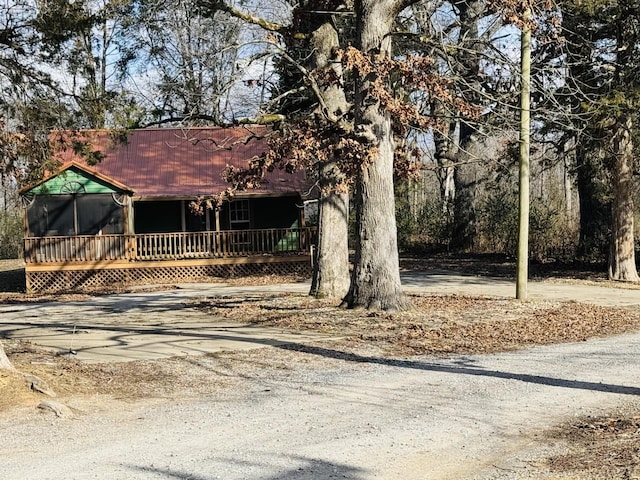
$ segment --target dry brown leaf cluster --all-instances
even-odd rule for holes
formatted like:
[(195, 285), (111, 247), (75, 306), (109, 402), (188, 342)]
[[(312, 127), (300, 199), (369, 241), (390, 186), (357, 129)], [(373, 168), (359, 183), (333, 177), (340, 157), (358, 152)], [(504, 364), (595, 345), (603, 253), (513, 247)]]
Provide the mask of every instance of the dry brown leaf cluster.
[(589, 480), (604, 479), (631, 479), (640, 477), (640, 417), (631, 414), (617, 417), (587, 417), (560, 428), (550, 433), (551, 437), (566, 443), (569, 451), (552, 457), (548, 460), (548, 466), (552, 473), (556, 474), (569, 472), (581, 479)]
[(610, 308), (577, 303), (535, 302), (524, 303), (512, 300), (478, 297), (454, 296), (413, 296), (412, 301), (415, 308), (410, 312), (382, 313), (340, 309), (333, 301), (315, 299), (304, 295), (283, 294), (269, 297), (233, 297), (199, 300), (194, 306), (206, 310), (213, 316), (249, 323), (325, 333), (343, 337), (343, 343), (372, 343), (391, 355), (445, 354), (458, 353), (487, 353), (518, 349), (526, 346), (581, 341), (594, 337), (610, 335), (640, 328), (640, 313), (622, 308)]

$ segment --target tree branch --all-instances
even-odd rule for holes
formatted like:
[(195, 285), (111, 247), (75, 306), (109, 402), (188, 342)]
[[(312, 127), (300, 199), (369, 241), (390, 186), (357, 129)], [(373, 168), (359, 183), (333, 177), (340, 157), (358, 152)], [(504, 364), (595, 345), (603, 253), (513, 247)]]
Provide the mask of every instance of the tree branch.
[(275, 22), (271, 22), (246, 12), (243, 12), (227, 4), (221, 0), (198, 0), (198, 6), (204, 10), (204, 13), (213, 13), (216, 11), (222, 11), (251, 24), (257, 25), (268, 31), (275, 32), (282, 32), (287, 28), (284, 26)]
[(234, 120), (230, 122), (221, 122), (216, 118), (209, 115), (201, 115), (174, 116), (159, 120), (137, 125), (134, 127), (142, 129), (154, 126), (158, 126), (170, 123), (177, 123), (196, 120), (204, 120), (218, 127), (227, 128), (239, 125), (268, 125), (283, 121), (287, 118), (281, 114), (265, 114), (254, 117), (247, 117)]

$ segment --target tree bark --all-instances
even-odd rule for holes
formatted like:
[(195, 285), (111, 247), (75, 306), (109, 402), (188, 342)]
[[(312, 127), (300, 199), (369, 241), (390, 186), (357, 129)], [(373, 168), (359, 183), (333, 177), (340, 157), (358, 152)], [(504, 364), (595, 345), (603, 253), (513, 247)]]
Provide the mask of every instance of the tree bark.
[[(451, 247), (455, 249), (467, 249), (471, 247), (475, 239), (475, 192), (474, 165), (464, 164), (471, 159), (471, 151), (478, 151), (475, 147), (477, 129), (470, 123), (469, 119), (460, 118), (459, 125), (458, 147), (456, 157), (456, 166), (454, 176), (455, 201), (453, 207)], [(480, 93), (483, 89), (480, 79), (482, 53), (487, 38), (483, 39), (478, 26), (485, 13), (487, 7), (485, 2), (481, 0), (459, 0), (454, 3), (459, 12), (460, 25), (459, 44), (460, 51), (457, 55), (458, 74), (464, 79), (462, 96), (472, 103), (479, 104), (482, 100)]]
[[(360, 170), (356, 182), (355, 202), (356, 206), (356, 248), (353, 272), (349, 291), (343, 302), (348, 308), (360, 308), (390, 310), (402, 310), (410, 307), (410, 302), (403, 292), (400, 279), (393, 178), (394, 144), (390, 114), (381, 108), (380, 103), (370, 92), (377, 73), (373, 72), (363, 78), (358, 79), (356, 90), (355, 128), (369, 144), (371, 157)], [(389, 56), (391, 47), (389, 33), (402, 2), (386, 0), (360, 0), (355, 2), (357, 25), (356, 30), (358, 46), (363, 54)]]
[(575, 139), (576, 185), (578, 193), (579, 223), (580, 229), (577, 255), (584, 260), (601, 260), (606, 257), (609, 243), (610, 207), (609, 195), (610, 186), (608, 176), (610, 172), (604, 165), (605, 147), (603, 140), (605, 134), (584, 115), (585, 97), (595, 104), (602, 93), (598, 78), (593, 72), (592, 63), (587, 60), (599, 55), (597, 46), (600, 36), (598, 29), (592, 28), (590, 16), (575, 3), (564, 4), (563, 23), (567, 37), (568, 69), (568, 88), (576, 93), (568, 98), (574, 123)]
[(640, 281), (637, 271), (635, 259), (634, 228), (634, 208), (632, 195), (633, 165), (633, 144), (632, 139), (633, 123), (631, 117), (627, 117), (624, 121), (619, 124), (613, 139), (613, 146), (614, 160), (612, 172), (612, 187), (613, 191), (611, 237), (611, 245), (609, 259), (609, 278), (613, 280), (635, 282)]
[[(310, 294), (318, 297), (343, 298), (349, 289), (349, 264), (348, 241), (349, 196), (341, 185), (345, 181), (335, 161), (331, 160), (319, 166), (319, 184), (320, 188), (318, 240)], [(321, 24), (311, 35), (311, 46), (314, 53), (312, 57), (313, 68), (320, 69), (331, 68), (338, 79), (343, 77), (341, 63), (335, 59), (335, 52), (339, 47), (339, 38), (329, 16), (327, 21)], [(349, 109), (342, 83), (331, 82), (320, 87), (329, 116), (338, 117)]]
[(312, 282), (310, 294), (322, 298), (342, 298), (348, 292), (349, 286), (348, 231), (348, 217), (349, 199), (347, 193), (330, 192), (326, 194), (321, 194), (319, 201), (319, 221), (317, 251), (315, 255)]
[(576, 183), (578, 194), (580, 219), (579, 220), (580, 228), (578, 248), (578, 256), (584, 260), (603, 259), (607, 254), (611, 208), (610, 202), (604, 200), (609, 197), (609, 187), (601, 178), (609, 176), (602, 164), (602, 151), (584, 138), (578, 137), (576, 141)]
[(617, 45), (617, 68), (614, 82), (618, 90), (631, 97), (622, 102), (622, 107), (615, 123), (612, 139), (613, 152), (612, 173), (612, 191), (613, 195), (611, 233), (611, 245), (609, 259), (609, 278), (613, 280), (639, 282), (635, 259), (633, 190), (632, 182), (633, 178), (634, 150), (633, 137), (638, 106), (637, 101), (633, 101), (633, 90), (637, 88), (635, 53), (638, 40), (637, 23), (637, 2), (620, 3), (620, 10), (616, 25)]
[[(467, 164), (472, 158), (472, 152), (478, 151), (477, 128), (468, 118), (462, 117), (451, 123), (446, 134), (449, 145), (444, 152), (438, 149), (438, 133), (434, 131), (434, 140), (436, 144), (436, 157), (443, 157), (445, 165), (449, 159), (456, 165), (446, 168), (453, 170), (449, 197), (445, 201), (445, 213), (449, 213), (451, 224), (450, 247), (457, 250), (463, 250), (472, 247), (475, 237), (475, 206), (474, 202), (476, 185), (475, 172), (476, 166)], [(457, 0), (452, 2), (459, 13), (458, 53), (451, 61), (456, 76), (463, 80), (459, 86), (462, 96), (471, 103), (480, 104), (483, 100), (480, 94), (484, 88), (480, 81), (482, 52), (486, 45), (490, 30), (480, 34), (478, 26), (486, 12), (486, 2), (479, 0)], [(457, 131), (457, 138), (453, 137)]]

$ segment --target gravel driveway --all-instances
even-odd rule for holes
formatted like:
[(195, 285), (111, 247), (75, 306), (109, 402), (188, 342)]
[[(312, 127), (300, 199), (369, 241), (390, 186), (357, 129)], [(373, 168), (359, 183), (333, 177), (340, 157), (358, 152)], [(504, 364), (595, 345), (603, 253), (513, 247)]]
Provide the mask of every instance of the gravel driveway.
[[(0, 418), (2, 463), (0, 479), (57, 479), (262, 479), (506, 479), (527, 478), (528, 468), (547, 452), (535, 440), (543, 430), (576, 415), (595, 414), (626, 405), (637, 405), (640, 393), (640, 333), (578, 343), (543, 347), (507, 354), (443, 358), (419, 357), (391, 361), (374, 357), (344, 357), (329, 349), (314, 348), (304, 352), (292, 351), (281, 345), (273, 348), (263, 361), (274, 361), (232, 388), (197, 399), (150, 399), (142, 403), (117, 402), (105, 409), (102, 398), (84, 399), (70, 405), (77, 412), (73, 418), (55, 418), (48, 414), (28, 412), (18, 418)], [(600, 289), (587, 292), (588, 299), (628, 305), (640, 304), (640, 291)], [(501, 295), (499, 288), (511, 288), (508, 281), (502, 287), (479, 278), (463, 277), (449, 282), (469, 286), (456, 292)], [(409, 289), (445, 288), (441, 281), (438, 286), (404, 277)], [(570, 297), (572, 286), (563, 291), (556, 283), (549, 286)]]

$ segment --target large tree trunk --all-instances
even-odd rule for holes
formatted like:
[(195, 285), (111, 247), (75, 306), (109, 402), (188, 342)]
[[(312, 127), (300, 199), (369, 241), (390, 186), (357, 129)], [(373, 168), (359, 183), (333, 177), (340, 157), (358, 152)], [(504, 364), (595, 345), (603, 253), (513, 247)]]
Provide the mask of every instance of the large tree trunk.
[[(614, 280), (640, 282), (636, 267), (634, 237), (634, 213), (632, 191), (634, 148), (632, 137), (635, 129), (634, 119), (637, 115), (637, 101), (634, 108), (624, 104), (614, 126), (612, 141), (613, 150), (612, 183), (613, 200), (612, 205), (611, 244), (609, 259), (609, 278)], [(636, 18), (637, 12), (637, 2), (620, 3), (621, 11), (616, 27), (617, 41), (617, 69), (615, 77), (616, 87), (625, 94), (632, 96), (633, 89), (637, 87), (636, 73), (633, 68), (638, 37)]]
[(349, 286), (348, 230), (348, 217), (349, 199), (346, 193), (331, 192), (326, 194), (322, 193), (319, 202), (319, 223), (317, 249), (315, 257), (312, 282), (310, 294), (318, 297), (341, 298), (348, 292)]
[[(462, 118), (459, 122), (459, 131), (457, 155), (455, 161), (458, 165), (454, 174), (455, 202), (453, 206), (453, 218), (451, 246), (456, 249), (467, 249), (472, 246), (475, 238), (475, 165), (466, 164), (471, 158), (471, 151), (478, 151), (475, 147), (477, 140), (474, 134), (478, 132), (475, 127), (470, 124), (469, 119)], [(459, 44), (459, 51), (456, 62), (458, 73), (464, 80), (462, 94), (466, 100), (477, 105), (482, 101), (481, 94), (483, 90), (480, 80), (481, 62), (482, 54), (489, 31), (481, 35), (478, 26), (486, 11), (486, 2), (479, 0), (458, 0), (454, 3), (459, 12), (460, 23)]]
[[(359, 80), (356, 89), (356, 129), (369, 144), (371, 155), (370, 161), (363, 166), (358, 175), (356, 185), (356, 252), (350, 288), (344, 302), (349, 308), (363, 307), (370, 309), (397, 310), (408, 308), (410, 304), (402, 290), (399, 272), (393, 177), (394, 145), (390, 114), (382, 110), (380, 104), (369, 91), (375, 78), (375, 72)], [(389, 34), (400, 3), (388, 0), (358, 0), (355, 4), (358, 46), (363, 54), (389, 56), (390, 42)]]
[[(465, 165), (459, 165), (456, 169), (454, 177), (455, 187), (456, 193), (454, 205), (453, 225), (451, 231), (451, 248), (455, 250), (468, 250), (473, 247), (476, 236), (476, 204), (477, 166), (472, 163)], [(466, 149), (472, 148), (477, 151), (474, 140), (464, 147)]]
[[(344, 191), (344, 178), (335, 162), (330, 160), (319, 168), (319, 185), (321, 190), (319, 202), (319, 231), (310, 294), (320, 297), (343, 298), (349, 288), (348, 227), (349, 196)], [(327, 21), (314, 30), (311, 36), (311, 46), (314, 53), (312, 57), (313, 68), (318, 69), (331, 68), (338, 79), (343, 77), (341, 63), (335, 59), (335, 53), (339, 46), (339, 38), (329, 16)], [(348, 106), (342, 83), (330, 82), (321, 86), (325, 107), (329, 116), (338, 116), (347, 111)]]
[(613, 280), (638, 282), (640, 278), (636, 270), (634, 236), (634, 211), (632, 194), (633, 164), (633, 145), (631, 137), (633, 129), (633, 120), (629, 117), (619, 125), (613, 139), (613, 147), (614, 159), (612, 171), (612, 181), (613, 195), (611, 233), (611, 246), (609, 260), (609, 278)]
[(563, 23), (567, 37), (566, 45), (568, 54), (569, 73), (566, 87), (582, 93), (570, 97), (571, 112), (575, 123), (572, 129), (580, 132), (575, 138), (576, 183), (579, 201), (580, 227), (577, 257), (586, 260), (601, 260), (606, 256), (609, 239), (610, 212), (608, 172), (603, 163), (604, 155), (603, 133), (584, 116), (584, 99), (588, 98), (595, 103), (602, 93), (601, 89), (593, 74), (591, 63), (584, 60), (598, 56), (597, 46), (598, 32), (594, 29), (588, 27), (589, 21), (579, 4), (565, 3), (563, 15)]
[[(445, 165), (453, 163), (446, 168), (446, 189), (440, 191), (444, 198), (445, 213), (449, 213), (451, 224), (450, 247), (458, 250), (471, 248), (475, 237), (475, 166), (469, 163), (472, 159), (471, 151), (477, 151), (476, 127), (470, 123), (469, 118), (459, 118), (448, 126), (447, 131), (440, 134), (434, 131), (434, 141), (436, 145), (436, 157)], [(477, 26), (486, 12), (486, 2), (479, 0), (457, 0), (453, 2), (458, 11), (459, 17), (458, 52), (452, 62), (455, 74), (464, 81), (456, 85), (463, 97), (471, 103), (478, 104), (483, 100), (480, 94), (484, 88), (480, 81), (482, 51), (486, 46), (487, 38), (492, 30), (486, 31), (481, 35)], [(447, 110), (438, 105), (437, 109)]]

